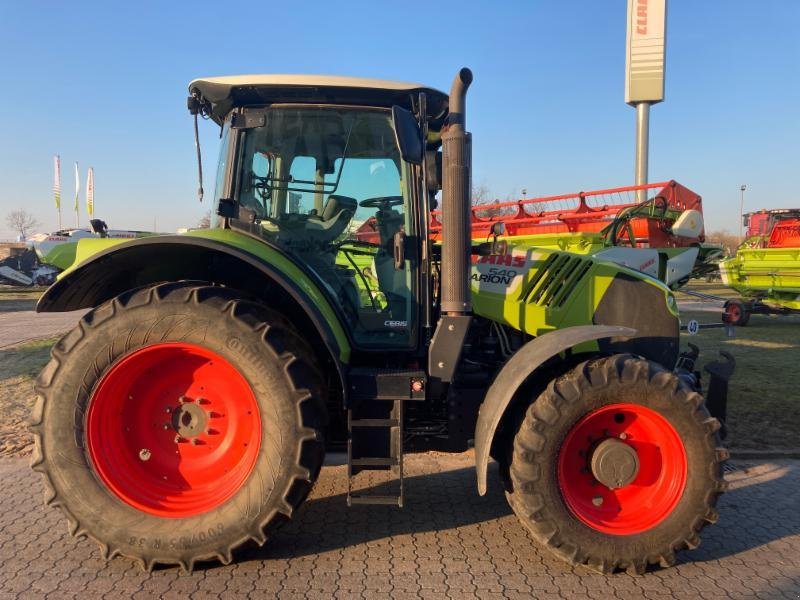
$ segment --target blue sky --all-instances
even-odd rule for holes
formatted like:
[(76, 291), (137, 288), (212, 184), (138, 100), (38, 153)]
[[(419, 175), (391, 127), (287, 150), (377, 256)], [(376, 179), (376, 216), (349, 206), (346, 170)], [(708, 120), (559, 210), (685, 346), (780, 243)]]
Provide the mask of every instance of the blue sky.
[[(61, 154), (64, 223), (72, 224), (73, 162), (79, 161), (85, 190), (85, 168), (95, 167), (96, 213), (114, 227), (168, 230), (194, 225), (210, 205), (197, 202), (192, 123), (185, 109), (186, 83), (199, 76), (271, 72), (345, 74), (419, 82), (446, 90), (459, 66), (470, 66), (476, 76), (469, 98), (469, 127), (474, 137), (474, 179), (503, 199), (527, 188), (529, 195), (544, 195), (632, 184), (634, 152), (634, 109), (623, 103), (625, 0), (432, 3), (406, 4), (374, 2), (155, 3), (85, 3), (3, 2), (0, 30), (0, 110), (4, 118), (0, 142), (0, 215), (20, 206), (33, 212), (47, 230), (58, 222), (52, 200), (52, 154)], [(800, 205), (797, 182), (800, 146), (800, 2), (716, 0), (703, 2), (668, 2), (666, 100), (651, 110), (650, 181), (674, 178), (703, 196), (708, 229), (738, 229), (739, 186), (747, 183), (746, 209)], [(207, 196), (211, 196), (218, 143), (216, 127), (203, 122), (202, 136)], [(0, 239), (12, 236), (1, 219)]]

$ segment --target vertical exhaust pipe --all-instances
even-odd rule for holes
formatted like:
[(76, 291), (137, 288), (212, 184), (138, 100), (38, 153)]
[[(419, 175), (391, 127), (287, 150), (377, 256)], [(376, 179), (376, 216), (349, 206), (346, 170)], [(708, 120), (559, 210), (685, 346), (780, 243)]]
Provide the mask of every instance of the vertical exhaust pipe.
[(448, 128), (442, 135), (443, 184), (442, 199), (443, 222), (442, 239), (442, 294), (441, 309), (444, 314), (456, 316), (470, 313), (472, 309), (470, 289), (471, 247), (471, 190), (471, 136), (466, 130), (466, 93), (473, 79), (471, 70), (463, 67), (456, 76), (452, 84), (449, 99)]

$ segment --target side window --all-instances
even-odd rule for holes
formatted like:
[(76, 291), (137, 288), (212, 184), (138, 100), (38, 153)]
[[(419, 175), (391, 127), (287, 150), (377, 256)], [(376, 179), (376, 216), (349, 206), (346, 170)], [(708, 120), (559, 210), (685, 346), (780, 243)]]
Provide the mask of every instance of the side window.
[[(285, 212), (293, 213), (308, 214), (315, 208), (320, 215), (322, 211), (320, 205), (322, 198), (322, 193), (318, 194), (308, 188), (312, 187), (316, 179), (316, 162), (314, 158), (309, 156), (296, 156), (292, 161), (289, 174), (294, 182), (299, 182), (295, 185), (297, 190), (304, 190), (290, 192), (288, 196), (288, 205)], [(324, 181), (330, 180), (330, 176), (325, 176)]]
[(216, 171), (214, 201), (217, 203), (224, 193), (225, 177), (228, 167), (230, 136), (230, 125), (226, 122), (223, 128), (217, 172)]
[(409, 176), (399, 156), (388, 111), (305, 107), (272, 107), (266, 111), (264, 126), (243, 131), (236, 196), (241, 206), (256, 212), (255, 219), (246, 211), (248, 232), (256, 229), (269, 242), (290, 251), (292, 259), (305, 265), (338, 308), (358, 347), (408, 347), (416, 341), (416, 278), (412, 263), (415, 254), (407, 251), (404, 263), (395, 264), (395, 243), (401, 241), (403, 233), (414, 240), (413, 220), (408, 210), (409, 199), (404, 180)]
[(268, 182), (271, 170), (271, 164), (272, 160), (269, 154), (264, 152), (254, 152), (250, 172), (250, 180), (249, 184), (252, 192), (252, 203), (251, 208), (255, 208), (258, 215), (263, 216), (267, 216), (271, 214), (272, 210), (272, 192), (271, 187)]

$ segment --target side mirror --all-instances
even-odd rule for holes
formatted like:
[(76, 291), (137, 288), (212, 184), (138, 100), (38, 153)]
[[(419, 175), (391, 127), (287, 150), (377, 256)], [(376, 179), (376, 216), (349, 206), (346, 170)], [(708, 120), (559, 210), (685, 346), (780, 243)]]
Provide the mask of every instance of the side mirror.
[(411, 112), (396, 105), (392, 107), (392, 118), (396, 141), (401, 154), (402, 159), (409, 163), (417, 165), (421, 164), (424, 156), (424, 149), (421, 132), (414, 116)]

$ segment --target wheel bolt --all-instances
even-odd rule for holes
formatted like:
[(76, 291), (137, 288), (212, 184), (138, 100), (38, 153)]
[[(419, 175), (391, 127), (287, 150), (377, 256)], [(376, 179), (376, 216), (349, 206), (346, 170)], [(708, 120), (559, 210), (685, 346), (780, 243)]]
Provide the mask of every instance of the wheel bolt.
[(184, 396), (179, 396), (178, 401), (181, 404), (185, 404), (183, 403), (187, 402), (187, 398)]
[(177, 443), (185, 443), (186, 441), (186, 439), (179, 435), (176, 435), (174, 439), (174, 442)]
[(163, 428), (165, 431), (169, 429), (169, 424), (165, 423), (163, 424)]
[(219, 433), (217, 430), (210, 428), (206, 430), (206, 434), (211, 435), (215, 435)]
[(601, 506), (603, 503), (603, 499), (600, 495), (593, 497), (592, 502), (594, 506)]
[(145, 448), (144, 448), (139, 451), (139, 456), (140, 460), (144, 461), (148, 461), (151, 457), (151, 453), (149, 449)]
[(197, 445), (201, 445), (203, 444), (202, 440), (201, 440), (197, 438), (193, 438), (191, 441), (191, 444), (197, 446)]
[(625, 432), (622, 432), (619, 436), (620, 439), (622, 440), (626, 440), (628, 436), (627, 435)]
[(209, 403), (211, 402), (207, 399), (202, 397), (198, 397), (197, 399), (197, 403), (203, 405), (211, 404)]

